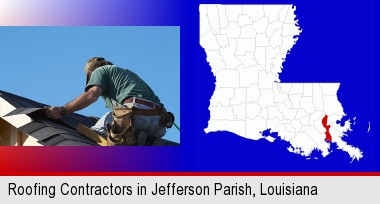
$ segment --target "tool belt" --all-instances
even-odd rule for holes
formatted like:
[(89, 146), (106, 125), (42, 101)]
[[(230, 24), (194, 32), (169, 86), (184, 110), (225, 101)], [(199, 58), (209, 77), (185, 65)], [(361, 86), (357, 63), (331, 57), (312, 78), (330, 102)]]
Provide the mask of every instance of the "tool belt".
[(134, 108), (115, 108), (112, 112), (112, 125), (108, 126), (107, 145), (110, 146), (133, 146), (137, 145), (137, 139), (134, 133), (133, 121), (135, 115), (150, 116), (161, 115), (161, 118), (159, 124), (167, 128), (171, 128), (174, 121), (174, 116), (171, 112), (167, 112), (165, 108), (159, 107), (155, 109), (139, 109), (132, 107)]
[(161, 108), (151, 109), (134, 109), (133, 107), (133, 111), (132, 111), (134, 115), (141, 115), (150, 116), (157, 115), (161, 115), (160, 124), (160, 125), (165, 127), (167, 128), (171, 128), (175, 120), (174, 115), (170, 112), (166, 111), (166, 110), (167, 109), (159, 107)]
[(110, 146), (131, 146), (136, 145), (136, 137), (134, 136), (133, 125), (133, 116), (132, 109), (122, 108), (117, 108), (112, 111), (112, 124), (109, 128), (108, 126), (107, 145)]
[(124, 104), (129, 103), (133, 103), (142, 104), (147, 106), (151, 108), (152, 109), (161, 108), (161, 106), (160, 105), (156, 103), (151, 101), (138, 98), (134, 97), (133, 97), (126, 99), (124, 102)]

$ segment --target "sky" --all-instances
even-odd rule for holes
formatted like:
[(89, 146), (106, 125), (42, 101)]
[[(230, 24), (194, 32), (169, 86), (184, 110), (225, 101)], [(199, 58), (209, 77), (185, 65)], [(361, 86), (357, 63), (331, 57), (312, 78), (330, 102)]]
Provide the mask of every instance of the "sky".
[[(61, 106), (72, 100), (84, 91), (85, 85), (84, 65), (89, 58), (96, 56), (101, 56), (120, 67), (129, 69), (136, 73), (149, 85), (164, 104), (167, 110), (175, 115), (176, 124), (180, 126), (180, 32), (179, 27), (171, 26), (164, 27), (152, 26), (136, 27), (132, 26), (98, 27), (24, 27), (0, 27), (0, 58), (1, 64), (0, 71), (0, 89), (18, 95), (53, 106)], [(101, 96), (97, 102), (86, 108), (77, 112), (84, 115), (100, 117), (108, 111)], [(174, 127), (168, 130), (164, 138), (176, 142), (180, 142), (180, 132)]]

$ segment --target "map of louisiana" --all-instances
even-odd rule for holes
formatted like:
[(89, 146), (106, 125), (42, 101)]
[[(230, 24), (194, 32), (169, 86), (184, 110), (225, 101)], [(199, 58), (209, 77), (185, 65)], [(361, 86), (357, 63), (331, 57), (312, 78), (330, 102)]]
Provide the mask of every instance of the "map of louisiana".
[(279, 75), (283, 70), (282, 64), (301, 34), (302, 30), (298, 24), (295, 13), (296, 7), (291, 5), (200, 5), (200, 44), (206, 52), (207, 60), (216, 79), (215, 90), (210, 100), (210, 118), (205, 132), (228, 131), (243, 137), (255, 140), (264, 139), (272, 142), (278, 139), (289, 142), (288, 151), (310, 158), (313, 152), (318, 151), (323, 158), (332, 153), (331, 146), (335, 145), (338, 149), (348, 153), (352, 160), (359, 160), (363, 157), (363, 153), (360, 149), (349, 144), (343, 139), (351, 129), (351, 120), (341, 120), (346, 115), (337, 95), (340, 83), (280, 83)]

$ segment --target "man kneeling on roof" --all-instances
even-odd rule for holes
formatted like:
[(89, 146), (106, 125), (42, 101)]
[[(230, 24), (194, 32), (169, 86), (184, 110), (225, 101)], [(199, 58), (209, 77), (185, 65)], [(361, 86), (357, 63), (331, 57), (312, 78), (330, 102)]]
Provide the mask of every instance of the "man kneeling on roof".
[[(107, 108), (112, 111), (119, 104), (123, 104), (125, 107), (137, 109), (154, 110), (159, 109), (164, 110), (163, 105), (150, 87), (137, 75), (133, 72), (127, 69), (123, 69), (114, 65), (110, 62), (100, 57), (94, 57), (87, 61), (84, 70), (87, 78), (86, 83), (85, 92), (78, 96), (72, 101), (61, 107), (46, 107), (45, 111), (48, 117), (52, 119), (58, 119), (68, 113), (72, 113), (87, 107), (96, 101), (101, 95), (104, 100)], [(137, 145), (146, 145), (147, 137), (160, 138), (166, 134), (166, 127), (160, 123), (161, 115), (133, 115), (133, 129), (135, 137), (137, 137)], [(107, 124), (112, 124), (112, 112), (108, 112), (91, 128), (103, 136), (107, 136)]]

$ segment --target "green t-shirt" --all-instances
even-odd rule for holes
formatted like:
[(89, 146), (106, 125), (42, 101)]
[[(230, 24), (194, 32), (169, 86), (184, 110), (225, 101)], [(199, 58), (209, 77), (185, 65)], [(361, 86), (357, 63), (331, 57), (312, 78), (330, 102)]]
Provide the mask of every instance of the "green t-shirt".
[(111, 110), (113, 109), (111, 98), (120, 103), (122, 103), (126, 99), (132, 97), (136, 97), (152, 101), (157, 103), (163, 105), (153, 91), (138, 75), (131, 71), (127, 69), (123, 69), (118, 67), (114, 65), (105, 65), (94, 70), (86, 87), (86, 91), (93, 86), (98, 86), (102, 87), (102, 96), (105, 102), (107, 108)]

